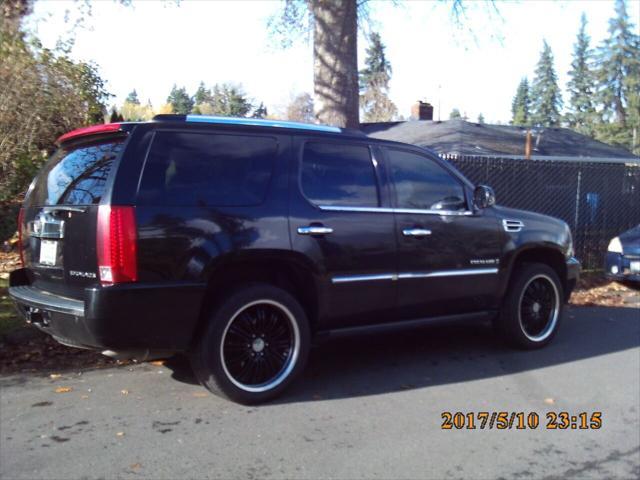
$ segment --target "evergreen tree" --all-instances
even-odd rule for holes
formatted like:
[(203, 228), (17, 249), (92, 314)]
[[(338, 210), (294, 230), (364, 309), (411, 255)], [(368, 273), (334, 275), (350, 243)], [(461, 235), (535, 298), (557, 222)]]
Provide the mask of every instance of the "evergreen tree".
[(207, 103), (211, 103), (212, 99), (211, 89), (206, 88), (204, 82), (200, 82), (199, 86), (193, 98), (195, 105), (199, 105)]
[(392, 69), (391, 65), (386, 57), (384, 44), (382, 43), (380, 35), (376, 32), (372, 32), (370, 39), (370, 45), (366, 48), (365, 68), (359, 72), (361, 90), (365, 90), (370, 84), (381, 80), (387, 83), (391, 79)]
[(119, 115), (115, 107), (116, 106), (113, 106), (111, 112), (109, 122), (110, 123), (116, 123), (122, 121), (123, 121), (123, 119), (121, 115)]
[(478, 116), (477, 123), (482, 124), (486, 123), (485, 122), (485, 119), (482, 113), (481, 112)]
[(520, 82), (517, 89), (516, 94), (512, 102), (512, 117), (511, 124), (519, 126), (529, 126), (531, 114), (530, 112), (531, 106), (531, 102), (529, 90), (529, 86), (527, 78), (525, 76)]
[(594, 98), (595, 86), (595, 80), (592, 68), (592, 53), (589, 45), (590, 39), (586, 32), (586, 16), (583, 12), (580, 27), (574, 47), (573, 58), (571, 65), (571, 69), (568, 73), (570, 79), (567, 86), (570, 97), (568, 110), (566, 117), (569, 127), (583, 134), (593, 135), (595, 116)]
[(562, 99), (560, 89), (557, 82), (557, 76), (555, 71), (553, 54), (549, 45), (544, 41), (540, 59), (537, 65), (531, 91), (532, 103), (532, 109), (531, 120), (533, 125), (546, 127), (557, 126), (560, 124), (560, 111), (562, 107)]
[(193, 99), (189, 96), (184, 87), (179, 88), (174, 84), (171, 91), (169, 96), (167, 98), (167, 103), (172, 105), (173, 113), (178, 114), (188, 114), (192, 111), (194, 104)]
[(211, 103), (213, 114), (225, 116), (244, 117), (251, 111), (253, 107), (241, 87), (229, 84), (224, 84), (220, 85), (216, 84), (213, 89), (212, 101)]
[(366, 122), (377, 122), (390, 121), (397, 115), (398, 111), (395, 105), (390, 99), (388, 95), (389, 83), (392, 71), (391, 65), (385, 54), (385, 47), (381, 40), (380, 35), (375, 32), (371, 34), (371, 44), (366, 50), (365, 68), (359, 72), (361, 92), (360, 101), (363, 114), (363, 120)]
[(268, 112), (266, 106), (262, 103), (264, 102), (260, 102), (260, 104), (254, 111), (252, 115), (252, 118), (263, 119), (267, 117), (268, 116)]
[(603, 141), (617, 144), (627, 147), (636, 153), (640, 150), (637, 139), (639, 134), (640, 124), (640, 37), (635, 33), (635, 27), (630, 21), (624, 0), (617, 0), (615, 6), (616, 16), (609, 21), (609, 36), (602, 44), (598, 50), (597, 58), (599, 67), (597, 71), (598, 91), (598, 99), (602, 106), (602, 122), (597, 128), (597, 138)]
[(449, 118), (450, 120), (457, 119), (461, 119), (462, 117), (462, 116), (458, 108), (453, 108), (451, 112), (450, 113)]
[(125, 100), (125, 102), (136, 105), (140, 105), (140, 102), (136, 90), (134, 89), (133, 91), (129, 93)]

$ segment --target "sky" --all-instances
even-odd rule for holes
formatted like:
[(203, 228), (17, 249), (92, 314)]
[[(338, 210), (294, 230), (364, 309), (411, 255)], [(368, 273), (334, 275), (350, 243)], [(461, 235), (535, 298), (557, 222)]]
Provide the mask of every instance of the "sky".
[[(481, 112), (488, 123), (509, 122), (511, 102), (521, 77), (527, 76), (531, 80), (545, 39), (551, 46), (560, 85), (564, 90), (581, 14), (587, 14), (587, 31), (594, 47), (607, 37), (608, 20), (614, 15), (614, 0), (560, 1), (525, 0), (510, 2), (496, 1), (497, 12), (486, 2), (469, 0), (461, 27), (452, 19), (450, 3), (406, 0), (398, 5), (384, 1), (371, 1), (371, 23), (358, 35), (359, 67), (364, 63), (368, 29), (379, 31), (393, 69), (389, 92), (401, 115), (409, 117), (411, 105), (418, 100), (428, 101), (435, 106), (434, 118), (447, 119), (454, 107), (475, 121)], [(251, 100), (264, 102), (270, 113), (282, 114), (295, 94), (313, 91), (313, 68), (312, 45), (300, 38), (287, 50), (280, 49), (269, 36), (266, 26), (269, 17), (282, 8), (282, 2), (265, 0), (208, 1), (182, 0), (178, 5), (170, 1), (135, 1), (128, 7), (111, 0), (93, 0), (91, 16), (75, 32), (75, 40), (71, 55), (74, 59), (95, 62), (113, 97), (110, 103), (120, 105), (131, 90), (136, 89), (142, 101), (149, 99), (156, 108), (163, 104), (173, 85), (184, 86), (193, 94), (201, 80), (208, 86), (224, 82), (240, 83)], [(58, 40), (68, 38), (82, 2), (55, 0), (39, 0), (28, 22), (46, 47), (53, 47)], [(640, 1), (630, 0), (626, 6), (637, 31), (640, 23)]]

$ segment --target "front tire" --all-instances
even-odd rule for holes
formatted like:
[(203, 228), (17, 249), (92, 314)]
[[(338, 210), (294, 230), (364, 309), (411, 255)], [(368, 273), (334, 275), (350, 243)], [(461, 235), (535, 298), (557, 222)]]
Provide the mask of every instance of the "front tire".
[(267, 284), (251, 284), (237, 290), (212, 310), (205, 330), (192, 356), (194, 371), (199, 381), (208, 389), (214, 393), (243, 404), (255, 404), (267, 401), (279, 395), (298, 375), (304, 368), (308, 357), (310, 341), (310, 333), (306, 314), (296, 299), (285, 290)]
[(503, 337), (514, 346), (524, 349), (533, 349), (542, 348), (552, 341), (557, 332), (562, 318), (564, 294), (561, 283), (555, 271), (546, 264), (531, 263), (522, 265), (514, 272), (508, 292), (504, 300), (496, 325)]

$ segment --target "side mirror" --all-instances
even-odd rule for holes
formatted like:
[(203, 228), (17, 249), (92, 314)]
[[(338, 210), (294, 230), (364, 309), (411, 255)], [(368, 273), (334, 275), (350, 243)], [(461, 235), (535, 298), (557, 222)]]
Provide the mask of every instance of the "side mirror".
[(479, 209), (484, 209), (493, 206), (496, 202), (495, 193), (491, 187), (483, 185), (477, 185), (474, 191), (474, 205)]

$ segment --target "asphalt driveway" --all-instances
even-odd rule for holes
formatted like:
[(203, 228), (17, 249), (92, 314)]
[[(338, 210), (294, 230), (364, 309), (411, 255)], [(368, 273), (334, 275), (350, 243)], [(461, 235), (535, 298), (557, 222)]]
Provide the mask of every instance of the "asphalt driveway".
[[(259, 407), (243, 407), (211, 396), (195, 382), (185, 362), (177, 358), (162, 365), (147, 364), (80, 372), (65, 372), (58, 378), (41, 375), (16, 375), (0, 377), (0, 478), (500, 478), (640, 478), (640, 308), (571, 308), (555, 342), (544, 351), (514, 352), (502, 346), (485, 324), (440, 325), (409, 332), (337, 340), (315, 347), (305, 376), (278, 402)], [(541, 423), (536, 430), (459, 429), (443, 430), (441, 413), (446, 411), (467, 413), (480, 411), (537, 412)], [(547, 411), (577, 413), (602, 411), (602, 429), (546, 430)]]

